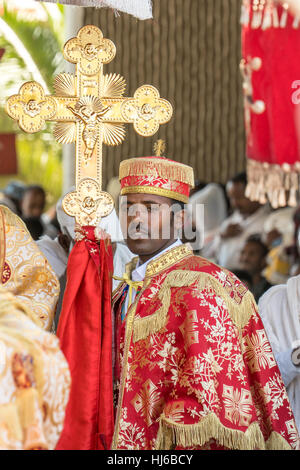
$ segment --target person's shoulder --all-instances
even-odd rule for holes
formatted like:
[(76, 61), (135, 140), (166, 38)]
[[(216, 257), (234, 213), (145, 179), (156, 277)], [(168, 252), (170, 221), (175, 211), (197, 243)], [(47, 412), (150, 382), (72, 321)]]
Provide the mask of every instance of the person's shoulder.
[[(272, 285), (260, 298), (258, 303), (259, 309), (261, 312), (268, 308), (272, 307), (272, 305), (279, 305), (279, 303), (283, 298), (287, 296), (288, 292), (288, 285), (286, 284), (280, 284), (276, 285)], [(299, 282), (300, 280), (300, 275), (299, 277)]]
[(214, 262), (199, 255), (194, 254), (184, 259), (177, 264), (176, 268), (179, 266), (184, 269), (192, 271), (215, 274), (218, 278), (220, 274), (222, 279), (224, 275), (230, 275), (236, 278), (235, 275), (225, 268), (220, 266)]
[(162, 287), (165, 285), (171, 287), (184, 288), (186, 307), (190, 310), (191, 306), (197, 310), (202, 308), (205, 303), (209, 306), (212, 302), (216, 303), (215, 307), (218, 308), (221, 306), (226, 308), (233, 322), (237, 327), (242, 329), (249, 321), (252, 315), (257, 315), (256, 303), (253, 295), (240, 279), (233, 273), (226, 269), (202, 257), (193, 255), (185, 259), (174, 267), (171, 273), (170, 271), (165, 279)]
[(241, 299), (249, 290), (239, 278), (233, 273), (225, 268), (220, 266), (209, 260), (197, 255), (193, 255), (188, 258), (183, 260), (174, 268), (178, 271), (188, 271), (191, 278), (197, 278), (200, 280), (207, 280), (207, 283), (221, 291), (224, 290), (234, 298), (237, 298)]
[(16, 229), (16, 228), (24, 230), (28, 232), (27, 228), (23, 220), (16, 213), (11, 210), (8, 206), (4, 205), (0, 202), (0, 214), (1, 218), (5, 224), (5, 225), (13, 228)]

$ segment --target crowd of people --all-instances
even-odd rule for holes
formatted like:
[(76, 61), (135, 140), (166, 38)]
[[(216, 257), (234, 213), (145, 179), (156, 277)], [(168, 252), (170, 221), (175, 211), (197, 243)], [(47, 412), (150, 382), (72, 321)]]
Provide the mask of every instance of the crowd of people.
[[(230, 179), (225, 186), (215, 183), (197, 183), (190, 197), (190, 210), (193, 221), (193, 230), (201, 234), (193, 248), (195, 253), (233, 272), (248, 288), (253, 293), (256, 303), (272, 286), (284, 284), (292, 277), (300, 273), (300, 252), (299, 248), (300, 222), (300, 208), (287, 208), (272, 209), (269, 203), (262, 205), (246, 197), (247, 179), (246, 173), (239, 173)], [(63, 212), (61, 201), (53, 208), (45, 212), (46, 200), (45, 190), (39, 185), (27, 185), (18, 181), (12, 181), (3, 189), (0, 204), (6, 206), (22, 219), (33, 239), (48, 258), (60, 280), (65, 284), (65, 273), (69, 251), (74, 243), (74, 221)], [(115, 249), (117, 244), (118, 251), (115, 261), (116, 276), (122, 275), (126, 264), (133, 256), (125, 245), (115, 212), (113, 228), (110, 221), (109, 225)], [(111, 178), (106, 189), (113, 195), (117, 212), (120, 185), (117, 178)], [(205, 217), (199, 217), (200, 209)], [(119, 283), (114, 280), (114, 288)]]
[[(258, 202), (253, 202), (246, 196), (247, 180), (246, 173), (239, 173), (231, 178), (225, 186), (209, 183), (191, 195), (191, 210), (195, 231), (202, 231), (201, 244), (195, 247), (197, 253), (236, 274), (247, 286), (254, 296), (257, 302), (264, 293), (274, 285), (285, 284), (291, 276), (296, 276), (300, 271), (299, 236), (300, 209), (289, 207), (274, 209), (267, 203), (263, 205)], [(197, 206), (203, 204), (204, 218), (198, 217)]]
[[(191, 195), (189, 209), (194, 232), (202, 234), (192, 246), (193, 252), (220, 267), (225, 273), (232, 272), (248, 289), (253, 295), (258, 305), (260, 314), (285, 385), (298, 426), (300, 426), (300, 401), (298, 397), (300, 370), (296, 361), (292, 359), (293, 353), (300, 345), (300, 332), (298, 317), (300, 298), (297, 276), (300, 272), (300, 208), (286, 208), (272, 209), (269, 203), (263, 205), (248, 198), (246, 193), (247, 179), (245, 172), (231, 178), (225, 186), (214, 183), (208, 184), (198, 183)], [(56, 333), (66, 284), (66, 269), (70, 252), (75, 242), (75, 220), (64, 213), (61, 199), (51, 212), (51, 217), (45, 212), (46, 194), (43, 188), (37, 185), (26, 185), (12, 180), (3, 191), (0, 204), (7, 207), (22, 219), (33, 239), (57, 276), (60, 286), (60, 294), (53, 324), (52, 331)], [(120, 184), (115, 177), (108, 185), (109, 190), (113, 195), (116, 207), (112, 214), (101, 221), (101, 228), (107, 231), (111, 237), (114, 257), (114, 289), (118, 286), (128, 264), (135, 257), (124, 240), (118, 217)], [(133, 281), (140, 281), (138, 269), (132, 275)], [(180, 248), (182, 242), (178, 240), (172, 246)]]
[[(241, 279), (253, 294), (256, 301), (272, 286), (286, 283), (288, 279), (300, 273), (299, 235), (300, 225), (300, 208), (287, 208), (272, 209), (269, 203), (262, 205), (246, 197), (247, 179), (246, 173), (240, 173), (231, 178), (225, 186), (215, 183), (197, 183), (190, 197), (190, 205), (194, 230), (201, 234), (193, 248), (195, 253), (204, 257), (231, 271)], [(70, 244), (74, 243), (73, 229), (66, 227), (73, 225), (73, 220), (64, 214), (60, 200), (55, 207), (45, 212), (46, 200), (45, 190), (39, 185), (26, 185), (18, 181), (12, 181), (3, 189), (0, 204), (6, 206), (22, 219), (34, 240), (49, 253), (49, 245), (53, 239), (57, 241), (57, 247), (50, 260), (57, 266), (59, 278), (65, 270)], [(116, 208), (118, 211), (119, 183), (117, 178), (112, 178), (107, 187), (108, 191), (113, 194)], [(118, 275), (122, 273), (124, 266), (131, 256), (129, 249), (125, 255), (123, 262), (119, 264)], [(115, 223), (113, 232), (117, 233), (116, 242), (124, 242), (120, 229)], [(199, 209), (204, 213), (204, 217), (199, 217)], [(59, 259), (62, 265), (59, 269)], [(54, 260), (53, 256), (59, 258)]]
[(50, 211), (51, 215), (45, 212), (46, 200), (46, 193), (43, 187), (39, 185), (26, 185), (19, 181), (10, 181), (0, 194), (0, 204), (6, 206), (23, 220), (33, 239), (38, 240), (44, 235), (49, 235), (52, 239), (56, 237), (60, 230), (56, 215), (56, 211)]

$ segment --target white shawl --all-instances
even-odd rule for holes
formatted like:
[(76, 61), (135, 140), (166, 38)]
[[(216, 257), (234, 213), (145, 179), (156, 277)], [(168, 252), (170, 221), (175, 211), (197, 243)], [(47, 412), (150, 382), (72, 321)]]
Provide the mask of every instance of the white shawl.
[(152, 18), (152, 7), (151, 0), (37, 0), (40, 1), (45, 1), (55, 3), (63, 3), (69, 5), (81, 6), (86, 7), (95, 7), (99, 8), (104, 7), (109, 7), (113, 9), (121, 11), (132, 15), (140, 19), (140, 20), (144, 20)]

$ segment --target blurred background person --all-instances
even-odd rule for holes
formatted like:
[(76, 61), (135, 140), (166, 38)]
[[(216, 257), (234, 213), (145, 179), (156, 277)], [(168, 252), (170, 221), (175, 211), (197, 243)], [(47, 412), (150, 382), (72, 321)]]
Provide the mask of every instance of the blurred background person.
[(35, 241), (37, 240), (43, 235), (47, 235), (54, 239), (58, 232), (55, 226), (51, 222), (49, 218), (43, 218), (43, 216), (46, 204), (46, 192), (41, 186), (37, 185), (30, 185), (25, 188), (21, 202), (21, 206), (22, 218)]
[(192, 218), (192, 225), (193, 229), (196, 233), (196, 243), (192, 245), (193, 249), (196, 254), (200, 254), (206, 258), (209, 258), (211, 254), (211, 248), (216, 234), (220, 226), (226, 218), (228, 214), (228, 207), (224, 191), (221, 185), (214, 183), (210, 183), (194, 192), (190, 198), (188, 208)]
[(267, 258), (267, 266), (264, 272), (265, 278), (273, 285), (286, 283), (291, 274), (292, 265), (294, 264), (294, 256), (296, 252), (294, 248), (295, 236), (295, 222), (294, 220), (296, 209), (287, 207), (286, 208), (274, 210), (267, 218), (264, 225), (264, 233), (263, 240), (268, 247), (269, 251)]
[(252, 277), (247, 270), (237, 270), (233, 272), (244, 285), (251, 291), (252, 291)]
[(37, 241), (44, 233), (44, 226), (40, 218), (32, 217), (28, 217), (22, 219), (26, 226), (33, 239), (33, 240)]
[(46, 194), (44, 190), (41, 186), (37, 185), (31, 185), (26, 187), (24, 191), (21, 203), (22, 218), (40, 218), (42, 215), (45, 208), (46, 200)]
[(244, 270), (250, 275), (251, 279), (251, 283), (249, 287), (250, 291), (253, 293), (256, 303), (262, 295), (273, 286), (266, 279), (263, 274), (263, 272), (266, 266), (266, 258), (268, 254), (268, 248), (262, 241), (260, 235), (251, 235), (246, 241), (241, 251), (240, 256), (240, 262)]
[(211, 247), (210, 258), (220, 265), (232, 271), (243, 268), (240, 261), (240, 253), (248, 237), (253, 234), (262, 234), (264, 222), (270, 213), (270, 209), (269, 204), (262, 205), (258, 202), (254, 202), (247, 198), (245, 194), (247, 183), (247, 178), (246, 173), (240, 173), (229, 180), (226, 186), (226, 190), (230, 205), (231, 215), (225, 219), (220, 228)]
[(106, 191), (111, 195), (114, 201), (115, 208), (117, 215), (119, 212), (119, 200), (121, 185), (120, 187), (120, 182), (118, 177), (112, 177), (109, 181), (107, 185)]
[(24, 183), (17, 181), (10, 181), (4, 189), (1, 196), (0, 204), (5, 206), (9, 208), (12, 212), (19, 216), (22, 214), (21, 208), (21, 204), (26, 186)]

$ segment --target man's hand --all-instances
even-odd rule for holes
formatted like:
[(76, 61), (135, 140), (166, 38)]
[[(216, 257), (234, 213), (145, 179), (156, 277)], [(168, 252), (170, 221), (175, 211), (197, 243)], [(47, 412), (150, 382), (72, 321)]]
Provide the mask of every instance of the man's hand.
[(231, 224), (227, 226), (227, 227), (221, 235), (222, 240), (223, 239), (232, 238), (239, 236), (242, 232), (243, 231), (241, 226), (238, 224)]

